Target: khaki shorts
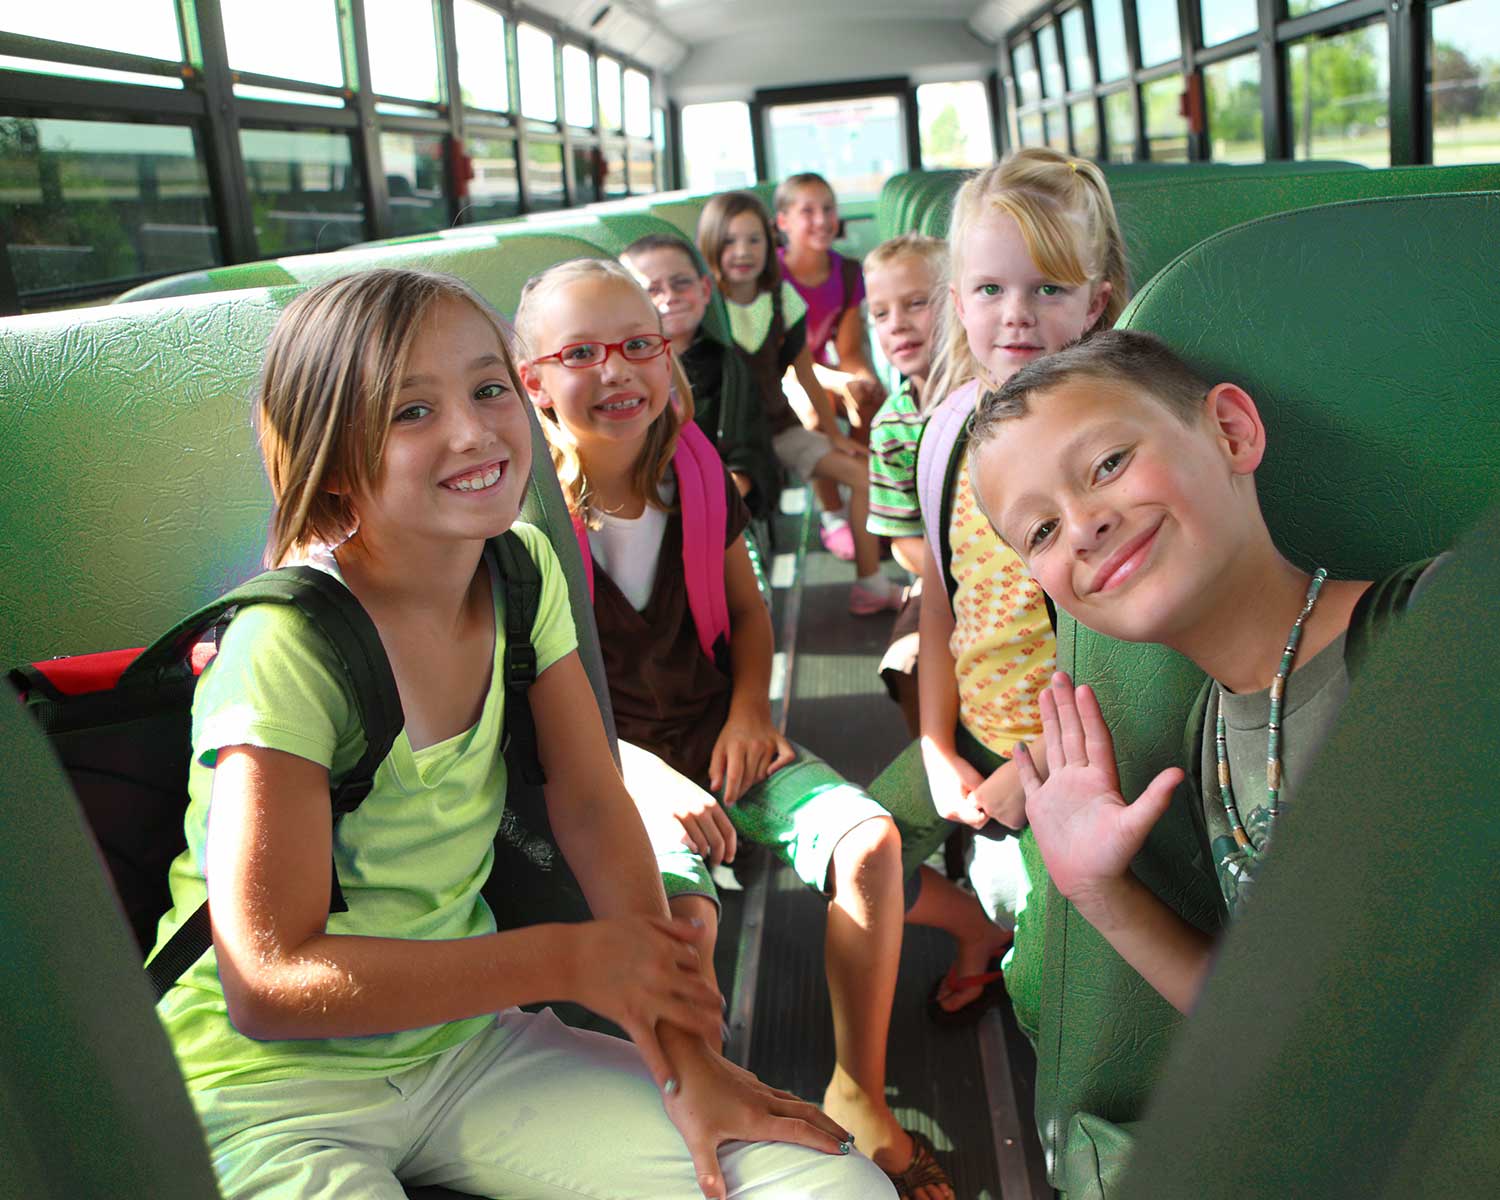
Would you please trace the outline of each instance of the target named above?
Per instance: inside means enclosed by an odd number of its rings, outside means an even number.
[[[833,445],[825,434],[797,425],[788,428],[772,437],[772,448],[778,460],[785,468],[799,476],[805,482],[811,481],[816,467],[822,458],[833,451]]]

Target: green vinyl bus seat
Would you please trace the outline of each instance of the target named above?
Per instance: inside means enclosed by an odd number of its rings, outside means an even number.
[[[1289,831],[1257,881],[1256,901],[1227,938],[1214,976],[1170,1056],[1121,1192],[1129,1200],[1399,1200],[1492,1195],[1500,1172],[1500,1050],[1493,1019],[1500,1006],[1500,905],[1493,882],[1500,857],[1500,824],[1494,820],[1495,779],[1500,775],[1500,688],[1500,629],[1493,618],[1500,587],[1500,509],[1493,510],[1433,579],[1404,625],[1373,649],[1321,758],[1301,784]]]
[[[52,313],[0,321],[0,446],[13,482],[0,494],[1,662],[12,665],[58,655],[146,645],[189,612],[258,570],[272,504],[251,425],[251,398],[267,336],[296,288],[276,288]],[[130,933],[113,905],[64,780],[14,704],[0,700],[4,716],[0,833],[8,850],[24,860],[0,873],[0,936],[8,977],[0,1002],[0,1161],[6,1164],[6,1194],[20,1176],[19,1196],[215,1196],[187,1102],[152,1007]],[[578,545],[536,416],[528,404],[534,459],[522,517],[547,531],[566,575],[579,648],[612,740],[613,722]],[[426,1188],[424,1198],[457,1195]]]
[[[1118,324],[1162,336],[1208,378],[1238,381],[1256,399],[1268,430],[1269,450],[1256,481],[1272,535],[1295,562],[1326,565],[1334,576],[1370,578],[1447,548],[1500,497],[1500,426],[1493,403],[1500,310],[1486,300],[1500,264],[1500,194],[1476,192],[1343,203],[1278,214],[1226,230],[1190,249],[1143,287]],[[1088,1125],[1094,1118],[1120,1125],[1139,1121],[1182,1020],[1048,884],[1041,940],[1019,947],[1027,977],[1039,979],[1037,1122],[1057,1186],[1068,1197],[1114,1196],[1115,1173],[1099,1170]],[[1188,661],[1158,646],[1127,644],[1098,635],[1061,615],[1058,637],[1059,666],[1095,688],[1114,733],[1123,793],[1133,798],[1162,768],[1179,763],[1185,717],[1204,676]],[[1194,867],[1197,845],[1186,784],[1133,865],[1140,878],[1183,916],[1207,930],[1219,926],[1220,904],[1212,872]],[[1357,737],[1376,771],[1426,747],[1396,744],[1352,708],[1340,738]],[[1273,1159],[1282,1146],[1255,1141],[1244,1148]],[[1422,798],[1407,795],[1399,807],[1413,820]],[[1317,926],[1322,914],[1302,912],[1303,927]],[[1380,836],[1375,826],[1362,826],[1351,838]],[[1231,1049],[1253,1042],[1255,1031],[1245,1030]],[[1380,931],[1399,941],[1400,923]]]

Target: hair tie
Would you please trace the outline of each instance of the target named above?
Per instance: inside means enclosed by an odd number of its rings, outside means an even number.
[[[1073,173],[1077,174],[1078,168],[1077,160],[1069,159],[1068,164]]]

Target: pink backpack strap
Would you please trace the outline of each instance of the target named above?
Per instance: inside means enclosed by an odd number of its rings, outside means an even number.
[[[677,478],[683,537],[682,554],[689,604],[702,650],[710,660],[715,660],[715,647],[722,637],[727,646],[730,630],[725,583],[725,536],[728,514],[723,463],[717,451],[693,420],[683,424],[672,461]]]
[[[594,596],[594,576],[592,551],[588,536],[587,528],[581,516],[576,513],[572,513],[572,521],[575,534],[577,539],[583,566],[583,571],[587,584],[590,602],[592,603]]]
[[[930,414],[919,440],[916,472],[918,499],[925,534],[933,560],[945,574],[947,567],[943,550],[948,532],[942,528],[945,486],[950,474],[950,462],[966,421],[975,408],[979,397],[978,381],[970,381],[951,392]]]

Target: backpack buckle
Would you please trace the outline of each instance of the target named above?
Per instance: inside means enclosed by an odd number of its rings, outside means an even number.
[[[534,646],[529,642],[518,645],[507,645],[504,654],[503,664],[505,675],[506,687],[527,686],[536,679],[537,671],[537,658]]]

